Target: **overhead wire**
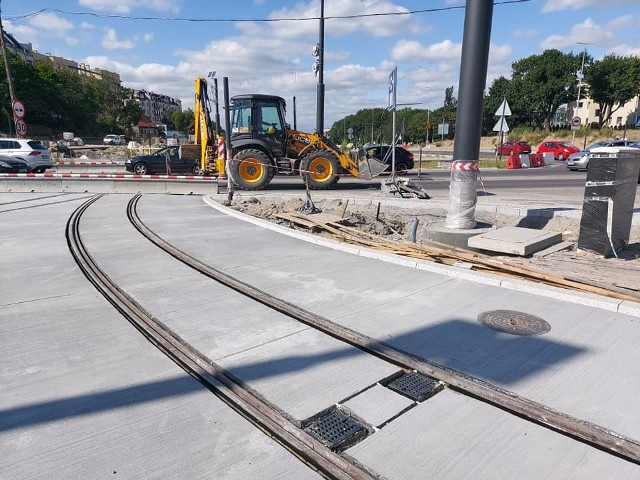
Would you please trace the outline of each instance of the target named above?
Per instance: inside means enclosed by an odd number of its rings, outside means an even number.
[[[99,18],[133,20],[142,21],[160,21],[206,23],[235,23],[239,22],[262,23],[269,23],[295,21],[301,21],[320,20],[318,16],[302,17],[256,18],[203,18],[181,17],[140,16],[117,14],[108,14],[92,12],[72,11],[55,8],[45,8],[25,14],[17,15],[8,15],[4,17],[14,22],[29,19],[48,12],[53,12],[64,15],[89,16]],[[348,15],[323,16],[325,20],[351,19],[377,17],[392,16],[402,16],[465,9],[465,5],[450,5],[450,6],[392,12],[367,13]],[[504,0],[494,2],[494,5],[499,5],[525,3],[531,2],[533,0]]]

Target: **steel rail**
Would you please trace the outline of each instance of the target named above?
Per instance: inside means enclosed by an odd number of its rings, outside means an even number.
[[[345,456],[333,451],[296,425],[281,412],[190,345],[152,315],[116,285],[97,265],[83,243],[80,232],[80,220],[87,208],[102,196],[98,195],[90,199],[77,208],[67,221],[66,234],[68,246],[77,264],[87,278],[108,301],[137,329],[158,348],[188,373],[196,378],[217,396],[260,429],[268,434],[303,461],[325,476],[339,480],[374,480],[379,477]]]
[[[85,196],[50,202],[45,203],[41,203],[33,205],[26,205],[14,208],[2,209],[2,206],[5,205],[18,203],[31,202],[42,199],[50,198],[59,196],[59,195],[55,195],[48,197],[40,197],[36,199],[28,199],[11,202],[0,204],[0,213],[5,213],[9,212],[49,206],[81,200],[95,196],[93,195],[95,194],[85,195]],[[61,195],[71,195],[66,193]]]
[[[454,390],[494,406],[532,422],[550,429],[636,464],[640,464],[640,442],[599,425],[567,414],[467,374],[400,350],[388,344],[338,324],[291,303],[273,296],[255,287],[205,264],[170,244],[148,228],[137,215],[136,206],[142,195],[137,193],[130,201],[127,207],[127,214],[135,228],[144,236],[163,250],[197,271],[250,298],[288,316],[377,357],[406,369],[413,370],[438,380]]]

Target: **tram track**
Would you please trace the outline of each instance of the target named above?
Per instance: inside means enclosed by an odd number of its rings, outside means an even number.
[[[415,371],[444,383],[446,387],[538,424],[636,464],[640,464],[640,443],[600,426],[568,415],[466,374],[399,350],[387,344],[337,324],[329,320],[269,294],[209,266],[174,247],[146,227],[137,214],[138,194],[132,198],[127,206],[127,216],[136,229],[145,237],[173,257],[206,276],[264,305],[350,345],[408,371]],[[98,197],[94,197],[78,208],[67,223],[67,236],[69,247],[81,269],[106,298],[148,338],[188,372],[197,378],[234,408],[270,434],[297,455],[331,478],[375,478],[374,474],[353,463],[345,456],[329,449],[308,434],[274,407],[185,342],[122,291],[99,269],[82,243],[79,226],[81,216]]]
[[[48,200],[62,196],[68,196],[73,194],[67,193],[61,193],[63,194],[50,195],[42,197],[24,199],[8,202],[0,203],[0,213],[5,213],[15,211],[25,210],[35,208],[44,207],[86,199],[95,196],[93,194],[53,201],[48,201]],[[24,205],[25,203],[32,202],[36,202],[42,200],[47,200],[46,202]],[[21,205],[13,208],[3,208],[8,205]]]

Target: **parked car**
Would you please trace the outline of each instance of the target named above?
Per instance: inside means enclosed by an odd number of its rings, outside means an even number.
[[[538,154],[550,152],[553,153],[555,160],[565,160],[572,154],[580,151],[580,148],[570,143],[556,140],[542,142],[538,147],[537,152]]]
[[[29,172],[37,173],[41,173],[49,168],[53,168],[54,164],[52,158],[48,149],[38,140],[15,138],[0,138],[0,155],[4,155],[19,158],[27,163]]]
[[[126,140],[124,135],[107,134],[103,139],[103,143],[106,145],[124,145],[126,144]]]
[[[28,164],[23,160],[19,158],[2,155],[0,155],[0,173],[26,173],[29,171]]]
[[[395,146],[395,172],[401,175],[414,168],[414,157],[412,153],[406,149],[400,146]],[[392,163],[392,149],[391,145],[372,145],[363,148],[368,158],[374,158],[390,166],[386,171],[390,172]]]
[[[502,155],[508,155],[527,154],[532,152],[531,146],[528,142],[524,141],[508,141],[499,146],[496,147],[496,153]]]
[[[629,146],[633,147],[638,142],[634,142],[626,140],[605,140],[603,141],[595,142],[584,149],[569,156],[566,161],[566,168],[573,171],[582,170],[587,170],[589,159],[589,153],[592,149],[602,147],[622,147]]]
[[[180,146],[168,146],[157,151],[149,155],[141,155],[128,158],[125,162],[125,169],[130,172],[141,175],[150,174],[163,174],[167,173],[167,164],[168,162],[171,174],[179,173],[197,175],[201,174],[199,162],[198,158],[187,158],[180,156]]]

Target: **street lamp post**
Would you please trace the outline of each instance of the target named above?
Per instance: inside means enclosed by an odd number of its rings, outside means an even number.
[[[576,107],[574,117],[578,116],[579,103],[580,99],[582,81],[584,77],[584,67],[586,51],[586,45],[592,44],[589,42],[576,42],[584,46],[582,57],[581,67],[579,71],[576,75],[578,82],[578,92],[577,96]],[[572,139],[572,143],[575,143],[576,130],[573,130]]]
[[[427,129],[426,140],[426,144],[425,146],[429,144],[429,140],[430,122],[430,103],[429,105],[430,99],[430,94],[429,96],[430,91],[430,87],[424,87],[427,91]]]

